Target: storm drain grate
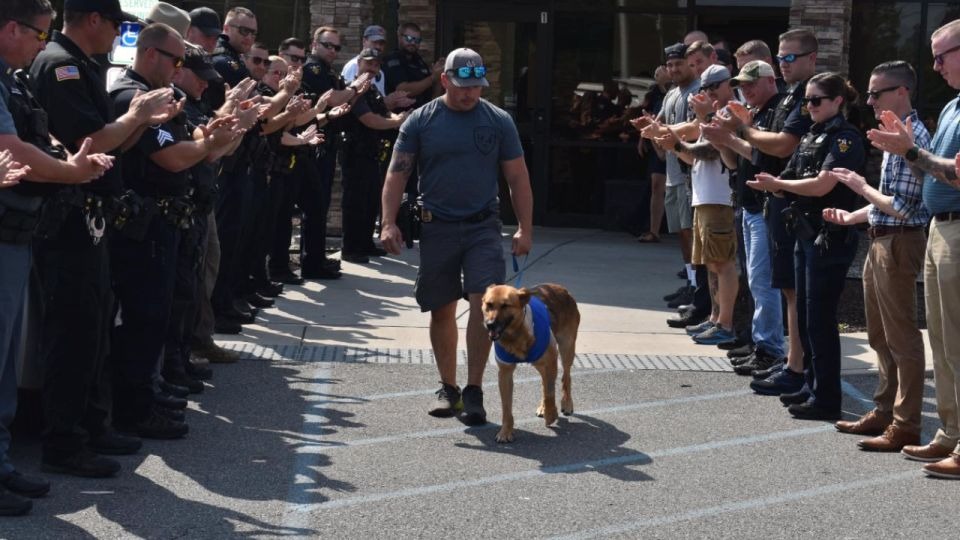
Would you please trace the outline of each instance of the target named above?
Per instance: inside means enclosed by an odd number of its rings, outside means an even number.
[[[267,345],[238,342],[219,342],[225,348],[239,352],[243,358],[252,359],[347,363],[429,365],[434,365],[432,350],[426,349],[375,348],[327,345]],[[577,355],[575,366],[581,369],[619,369],[730,372],[732,368],[728,360],[723,357],[666,355],[610,354],[582,353]],[[466,365],[466,352],[461,350],[458,354],[458,365]]]

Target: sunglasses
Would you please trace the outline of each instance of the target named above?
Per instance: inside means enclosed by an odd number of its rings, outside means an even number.
[[[306,56],[296,55],[288,53],[280,53],[287,58],[292,62],[297,63],[302,63],[306,60]]]
[[[798,59],[802,57],[807,56],[811,54],[816,51],[810,51],[803,53],[793,53],[775,57],[778,63],[784,63],[789,64],[793,63]]]
[[[335,52],[339,52],[343,49],[341,45],[335,44],[328,42],[320,42],[318,43],[327,49],[337,51]]]
[[[457,78],[466,79],[472,76],[479,79],[485,78],[486,68],[483,66],[465,66],[455,69],[448,70],[446,71],[454,73]]]
[[[897,86],[892,86],[885,88],[873,91],[868,91],[864,93],[869,97],[867,98],[877,99],[884,93],[895,90],[901,87],[903,85],[895,85]]]
[[[402,35],[403,38],[406,43],[415,44],[419,44],[422,42],[422,38],[410,35]]]
[[[244,55],[245,59],[250,61],[257,66],[264,65],[269,63],[269,59],[264,57],[260,57],[251,55]]]
[[[246,37],[254,37],[254,38],[258,35],[258,31],[255,29],[243,26],[237,25],[228,25],[234,28],[239,32],[241,36]]]
[[[184,64],[185,60],[184,57],[178,56],[171,53],[162,49],[154,47],[154,49],[162,55],[167,57],[171,59],[175,68],[181,68]]]
[[[835,99],[836,96],[808,96],[801,99],[801,103],[812,105],[816,107],[819,107],[824,99],[830,100]]]
[[[959,49],[960,49],[960,44],[940,53],[934,56],[934,64],[938,66],[942,66],[944,62],[946,55]]]
[[[727,79],[722,81],[717,82],[707,85],[702,85],[700,88],[701,92],[713,91],[718,89],[723,83],[727,82]]]
[[[15,20],[18,24],[34,31],[37,35],[38,41],[42,42],[47,40],[49,37],[49,33],[38,28],[30,24],[19,20]]]

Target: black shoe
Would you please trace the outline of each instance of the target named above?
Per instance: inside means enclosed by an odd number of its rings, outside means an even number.
[[[201,381],[211,380],[213,377],[213,370],[208,367],[187,362],[185,369],[186,374],[191,378]]]
[[[4,489],[0,488],[0,516],[19,516],[27,514],[32,508],[32,501]]]
[[[785,367],[782,370],[763,380],[756,380],[751,382],[750,386],[753,391],[758,394],[771,396],[788,394],[799,392],[803,387],[805,383],[805,376],[801,373],[796,373]]]
[[[120,431],[135,434],[142,438],[151,439],[178,439],[183,437],[188,433],[189,429],[185,423],[175,421],[158,412],[158,408],[153,407],[146,418],[133,424],[117,426]]]
[[[341,261],[337,259],[324,258],[321,264],[322,267],[337,270],[341,270]]]
[[[788,411],[794,418],[808,420],[814,420],[835,421],[840,419],[842,415],[840,409],[830,409],[815,405],[810,401],[798,404],[792,404],[788,406]]]
[[[465,424],[473,426],[486,424],[486,412],[483,406],[483,393],[482,388],[476,385],[469,385],[463,388],[463,400],[464,410],[462,420]]]
[[[200,381],[193,378],[184,373],[164,373],[163,376],[164,381],[170,384],[187,388],[190,394],[198,394],[203,392],[204,388],[204,384]]]
[[[463,409],[463,402],[461,398],[460,387],[441,383],[441,388],[436,392],[437,398],[434,408],[429,410],[428,414],[435,417],[446,418],[456,416],[457,413]]]
[[[301,285],[304,283],[304,279],[298,276],[293,272],[288,270],[287,272],[283,272],[275,274],[271,272],[271,278],[281,283],[291,285]]]
[[[368,264],[370,261],[368,256],[364,254],[360,253],[342,253],[341,258],[344,261],[350,262],[356,264]]]
[[[241,311],[234,308],[231,308],[216,314],[216,319],[225,319],[230,322],[241,324],[251,324],[255,322],[255,316],[253,313],[246,311]]]
[[[707,318],[707,314],[691,313],[687,315],[680,315],[668,318],[667,321],[668,326],[672,328],[685,328],[688,326],[693,326],[701,323]]]
[[[365,255],[375,257],[380,257],[385,256],[389,253],[384,249],[379,247],[373,246],[375,247],[368,248],[364,253]]]
[[[754,344],[745,344],[743,346],[729,350],[727,353],[727,357],[731,359],[738,357],[745,357],[750,355],[754,353],[755,349]]]
[[[182,410],[187,408],[188,402],[186,399],[168,394],[163,392],[155,394],[153,400],[154,404],[160,407],[169,409]]]
[[[0,486],[13,493],[24,497],[35,498],[41,497],[47,494],[50,490],[50,483],[42,478],[31,477],[22,475],[19,471],[15,471],[8,473],[0,474]]]
[[[115,475],[121,470],[121,466],[116,460],[100,456],[89,450],[84,449],[78,453],[63,459],[55,459],[43,458],[42,467],[45,471],[87,478],[107,478]]]
[[[185,410],[181,409],[166,408],[158,405],[155,409],[156,413],[164,417],[173,421],[181,423],[185,422]]]
[[[214,332],[217,334],[233,335],[242,333],[242,328],[241,324],[232,319],[227,318],[220,316],[215,316]]]
[[[132,437],[120,434],[111,429],[91,438],[86,445],[93,451],[98,454],[107,455],[129,455],[137,453],[142,448],[142,441],[136,437]]]
[[[734,367],[735,373],[742,376],[750,375],[754,371],[765,370],[771,368],[774,364],[778,363],[781,359],[768,354],[763,350],[758,348],[755,352],[752,359]]]
[[[749,342],[745,341],[738,338],[738,339],[731,341],[718,344],[717,347],[722,350],[730,351],[737,350],[747,345],[753,345]]]
[[[672,301],[683,293],[686,289],[688,285],[684,285],[679,287],[676,291],[670,294],[664,296],[663,299],[666,302]]]
[[[283,283],[272,281],[263,284],[257,289],[256,293],[264,297],[273,298],[280,296],[284,290]]]
[[[323,280],[324,279],[339,279],[342,275],[340,271],[336,269],[325,267],[321,267],[317,269],[303,269],[301,272],[304,279],[316,280],[317,279]]]
[[[245,297],[246,301],[255,307],[260,308],[269,308],[275,305],[275,301],[262,295],[257,293],[252,293]]]
[[[811,396],[810,392],[804,388],[796,392],[783,394],[779,395],[779,400],[784,406],[788,406],[796,404],[801,404],[807,402]]]
[[[668,302],[667,306],[671,308],[677,308],[682,305],[687,304],[692,304],[694,299],[694,287],[688,286],[686,290],[672,300]]]
[[[759,370],[754,370],[751,374],[754,380],[761,381],[759,380],[764,380],[775,375],[784,369],[786,365],[786,358],[781,358],[774,364],[767,369]]]
[[[191,352],[195,355],[205,359],[212,364],[224,364],[235,363],[240,360],[241,356],[239,352],[225,349],[211,341],[208,343],[193,346]]]
[[[755,353],[751,353],[750,355],[746,356],[729,358],[730,364],[735,368],[752,361],[755,359]]]
[[[686,269],[686,266],[676,273],[677,277],[681,279],[687,279],[688,277]]]
[[[189,388],[177,385],[164,380],[165,381],[160,381],[159,386],[160,390],[165,393],[180,398],[187,398],[190,394]]]

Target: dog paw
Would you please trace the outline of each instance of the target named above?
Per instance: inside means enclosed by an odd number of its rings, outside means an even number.
[[[537,408],[536,412],[536,416],[541,418],[544,417],[545,410],[545,406],[542,404]]]
[[[545,410],[543,416],[546,427],[552,425],[558,418],[558,416],[556,408],[552,408],[548,410]]]
[[[506,443],[513,442],[514,438],[512,429],[501,428],[497,434],[495,438],[498,443]]]
[[[573,414],[574,410],[572,399],[568,400],[561,400],[561,411],[565,416],[569,416]]]

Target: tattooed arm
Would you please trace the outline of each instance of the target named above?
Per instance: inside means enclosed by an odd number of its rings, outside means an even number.
[[[382,195],[382,213],[381,240],[385,249],[390,253],[399,254],[402,241],[402,235],[396,224],[397,214],[407,182],[416,163],[416,154],[398,151],[395,147],[386,177]]]
[[[926,150],[920,149],[918,158],[912,162],[908,162],[912,173],[917,178],[923,178],[926,173],[930,174],[940,181],[948,183],[956,188],[960,188],[960,183],[958,179],[954,160],[949,158],[942,158]]]

